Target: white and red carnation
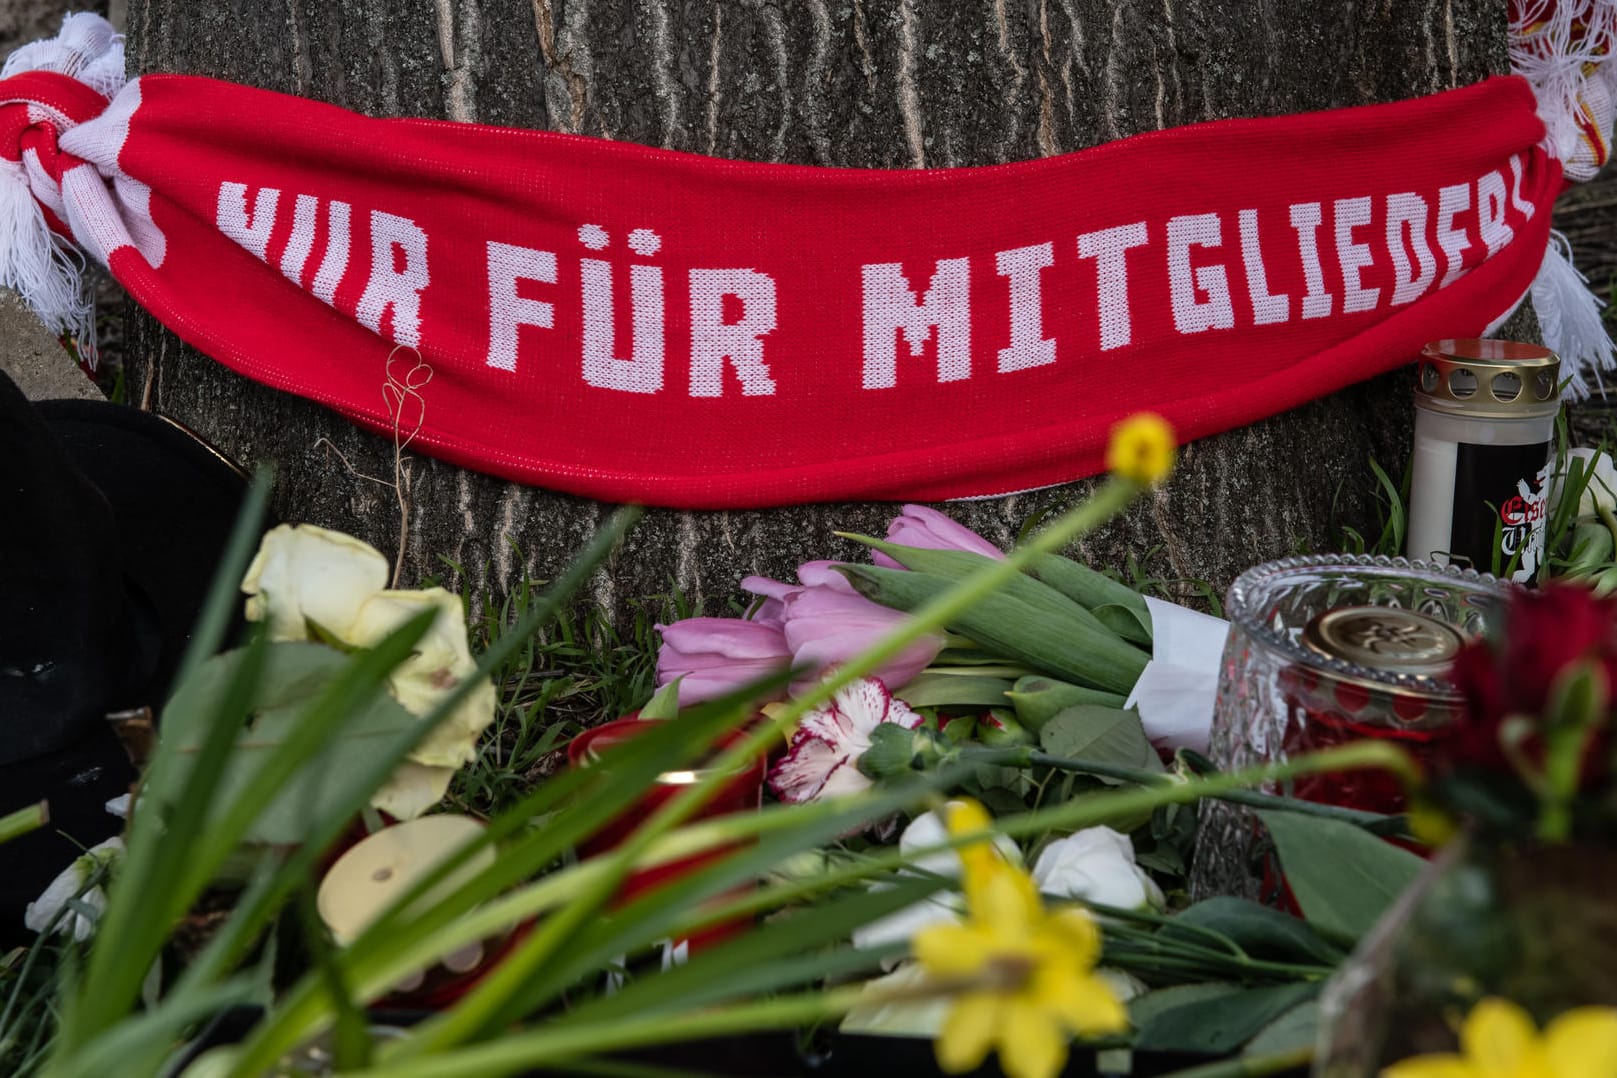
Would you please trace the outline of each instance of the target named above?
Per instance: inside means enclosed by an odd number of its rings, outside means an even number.
[[[891,693],[881,680],[867,677],[838,690],[828,704],[803,716],[784,756],[769,772],[769,783],[782,801],[797,803],[860,792],[870,787],[872,781],[858,768],[859,758],[870,748],[873,731],[882,723],[894,723],[905,729],[915,729],[923,718]]]

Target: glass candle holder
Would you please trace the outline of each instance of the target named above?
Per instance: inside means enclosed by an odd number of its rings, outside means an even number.
[[[1227,596],[1225,613],[1232,626],[1223,657],[1210,748],[1212,759],[1226,771],[1260,766],[1353,740],[1377,737],[1396,741],[1418,759],[1430,753],[1452,726],[1462,700],[1446,673],[1454,653],[1468,640],[1501,622],[1510,585],[1472,570],[1377,556],[1326,555],[1283,559],[1252,568],[1236,579]],[[1192,881],[1194,895],[1233,894],[1285,903],[1285,894],[1253,814],[1219,802],[1205,802]],[[1405,810],[1398,780],[1378,771],[1306,776],[1280,792],[1308,800],[1391,814]]]

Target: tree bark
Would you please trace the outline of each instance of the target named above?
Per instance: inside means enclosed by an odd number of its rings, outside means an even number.
[[[1401,99],[1470,83],[1506,69],[1504,0],[1296,4],[1257,0],[356,0],[283,0],[131,0],[129,18],[131,71],[203,74],[330,101],[371,114],[427,116],[583,133],[735,158],[860,167],[966,166],[1052,155],[1154,129],[1228,117],[1278,114]],[[1132,558],[1154,577],[1208,581],[1220,592],[1243,567],[1304,548],[1328,549],[1339,526],[1365,527],[1375,517],[1371,457],[1396,477],[1409,453],[1410,383],[1394,374],[1267,421],[1186,447],[1173,481],[1079,547],[1091,564],[1123,568]],[[147,316],[134,318],[130,343],[148,400],[245,461],[276,460],[280,514],[357,532],[391,553],[400,543],[400,511],[383,479],[393,478],[393,447],[312,404],[247,382],[182,345]],[[486,577],[496,595],[526,575],[550,577],[610,507],[411,458],[403,576]],[[882,533],[894,506],[832,504],[753,512],[651,512],[597,584],[597,598],[609,606],[676,587],[721,607],[747,572],[789,575],[799,560],[857,554],[832,529]],[[1031,515],[1081,494],[1083,484],[948,507],[995,542],[1008,542]]]

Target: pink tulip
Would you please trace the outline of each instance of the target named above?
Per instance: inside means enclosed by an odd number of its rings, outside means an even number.
[[[811,670],[811,676],[792,685],[794,693],[802,691],[827,670],[858,655],[903,622],[909,615],[880,605],[860,595],[830,561],[816,561],[799,566],[800,587],[760,577],[748,577],[741,582],[744,589],[766,598],[765,607],[777,602],[786,645],[795,664]],[[888,685],[904,686],[933,660],[944,645],[942,635],[934,633],[919,638],[871,674]]]
[[[923,549],[964,551],[995,559],[1002,559],[1006,556],[996,547],[981,536],[942,513],[922,505],[908,504],[890,523],[886,539],[895,544]],[[872,554],[872,561],[879,566],[895,569],[904,568],[898,562],[879,550]]]
[[[657,626],[664,639],[658,654],[657,668],[659,688],[682,676],[679,693],[681,705],[701,703],[731,693],[758,679],[789,667],[793,658],[779,624],[767,621],[701,617]],[[780,699],[785,692],[778,692],[768,699]]]

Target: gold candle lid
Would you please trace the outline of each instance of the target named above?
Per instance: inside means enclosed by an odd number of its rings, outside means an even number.
[[[1422,406],[1450,414],[1504,418],[1552,415],[1559,409],[1560,358],[1542,345],[1491,339],[1445,339],[1426,345],[1419,363],[1416,398]]]
[[[1317,653],[1375,671],[1442,679],[1466,639],[1461,630],[1442,620],[1402,608],[1362,605],[1336,608],[1318,615],[1304,628],[1303,643]]]

